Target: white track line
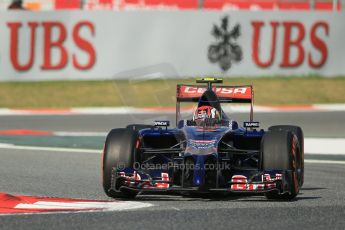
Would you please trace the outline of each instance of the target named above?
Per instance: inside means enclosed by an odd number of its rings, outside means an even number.
[[[345,164],[345,161],[341,161],[325,160],[315,160],[309,159],[304,161],[306,162],[305,163],[321,164]]]
[[[22,203],[15,206],[14,209],[26,209],[30,210],[41,209],[53,209],[57,211],[62,210],[67,210],[84,209],[88,210],[92,209],[96,209],[99,211],[121,211],[131,209],[135,209],[149,207],[153,205],[149,203],[136,202],[130,201],[103,202],[97,202],[93,201],[87,202],[59,202],[43,201],[39,201],[32,204]]]
[[[22,203],[15,206],[14,208],[17,209],[35,210],[40,209],[40,212],[4,213],[0,213],[0,216],[7,216],[30,215],[50,215],[65,214],[78,213],[103,212],[124,211],[137,210],[135,209],[148,208],[154,205],[150,203],[139,202],[135,201],[115,201],[99,202],[95,201],[85,202],[75,202],[71,203],[61,202],[39,201],[32,204]],[[80,209],[77,211],[72,209]],[[42,210],[47,209],[47,212]],[[54,211],[50,210],[54,208]],[[67,211],[70,209],[72,211]]]
[[[108,115],[112,114],[116,115],[137,114],[165,113],[169,114],[174,113],[174,108],[165,108],[161,109],[157,108],[146,108],[124,107],[87,107],[83,108],[71,108],[59,110],[60,109],[46,111],[42,110],[18,109],[0,108],[0,116],[18,115],[31,116],[38,116],[71,115]],[[280,106],[277,107],[273,106],[262,106],[258,105],[254,107],[254,113],[281,112],[320,112],[341,111],[345,111],[345,104],[313,104],[315,105],[303,106],[286,106],[288,107]],[[235,104],[230,106],[225,105],[223,109],[227,112],[247,113],[250,111],[250,107],[245,105],[239,105]],[[186,110],[185,112],[190,110]]]
[[[87,149],[69,148],[50,147],[29,146],[22,146],[10,144],[0,144],[0,149],[6,149],[25,150],[31,150],[44,151],[63,152],[68,152],[87,153],[94,153],[101,154],[102,152],[102,150]]]
[[[305,155],[311,154],[316,155],[345,155],[345,138],[305,138]],[[82,153],[102,154],[102,150],[90,149],[70,148],[50,147],[28,146],[22,146],[10,144],[0,144],[0,149],[6,149],[27,150],[42,151],[59,152]],[[313,163],[323,163],[330,164],[335,163],[344,164],[344,161],[322,160],[309,160],[309,159],[304,162]]]
[[[314,104],[313,107],[317,110],[334,111],[345,111],[345,104]]]
[[[108,133],[106,132],[68,132],[56,131],[58,132],[53,132],[53,136],[67,136],[84,137],[88,137],[86,136],[95,137],[97,136],[102,137],[106,137]]]
[[[335,155],[345,155],[345,138],[305,138],[304,143],[305,141],[305,153],[308,154]],[[86,152],[93,153],[95,152],[100,154],[101,150],[81,149],[71,148],[47,147],[17,146],[10,144],[0,144],[0,148],[22,149],[33,150],[53,151],[72,152]],[[96,132],[90,133],[68,132],[54,132],[54,135],[59,136],[97,136],[101,137],[102,136],[106,137],[106,133]]]
[[[341,155],[345,155],[345,138],[305,138],[304,142],[305,144],[305,152],[307,153],[314,154]]]

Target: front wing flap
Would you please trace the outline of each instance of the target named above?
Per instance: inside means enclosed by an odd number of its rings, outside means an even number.
[[[162,171],[160,177],[156,177],[154,178],[145,173],[132,170],[131,172],[120,171],[119,173],[114,167],[112,177],[111,190],[117,191],[126,190],[136,191],[140,193],[159,192],[174,192],[178,193],[183,192],[191,192],[210,193],[214,192],[231,193],[263,193],[271,191],[276,191],[282,194],[289,191],[289,185],[284,178],[289,177],[290,171],[274,171],[260,172],[252,179],[244,175],[233,175],[227,187],[219,188],[189,187],[178,186],[173,184],[173,178],[169,176],[169,173]]]

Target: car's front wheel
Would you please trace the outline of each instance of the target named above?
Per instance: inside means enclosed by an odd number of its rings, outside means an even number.
[[[300,154],[301,149],[299,145],[297,136],[293,132],[289,131],[279,130],[275,130],[267,132],[264,136],[262,140],[261,155],[261,162],[263,171],[277,170],[281,170],[287,172],[284,179],[287,181],[288,187],[283,189],[287,192],[281,194],[276,191],[267,192],[265,195],[267,199],[279,199],[290,200],[296,197],[299,192],[300,187],[298,179],[297,168],[301,166],[300,158],[296,157]]]
[[[133,167],[135,158],[136,151],[135,147],[138,136],[138,132],[135,130],[121,128],[117,129],[114,129],[110,131],[106,139],[103,152],[103,165],[102,170],[103,184],[103,188],[105,192],[109,197],[116,198],[134,198],[137,194],[136,192],[128,191],[115,191],[111,189],[111,185],[113,177],[113,170],[121,169],[122,168]],[[121,180],[119,180],[116,185],[116,189],[119,189],[121,186]]]
[[[302,187],[304,182],[304,135],[302,130],[301,127],[297,126],[287,125],[275,125],[277,126],[272,126],[267,130],[271,131],[275,131],[273,130],[280,131],[289,131],[293,133],[297,136],[300,151],[297,154],[298,162],[300,162],[300,163],[297,167],[297,171],[299,186]]]

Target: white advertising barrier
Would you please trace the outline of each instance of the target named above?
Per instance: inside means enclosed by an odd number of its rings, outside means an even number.
[[[0,16],[0,81],[64,80],[68,79],[77,80],[127,78],[139,76],[148,77],[155,75],[167,77],[190,77],[204,75],[229,76],[297,75],[316,74],[326,76],[345,75],[345,13],[295,12],[251,12],[247,11],[235,12],[201,12],[196,11],[172,12],[153,11],[127,12],[98,11],[94,12],[76,11],[61,11],[57,12],[3,12]]]

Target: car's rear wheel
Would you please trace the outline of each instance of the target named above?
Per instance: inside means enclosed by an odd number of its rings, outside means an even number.
[[[121,128],[119,129],[114,129],[110,131],[106,139],[103,152],[103,166],[102,170],[103,178],[103,188],[105,192],[109,197],[116,198],[134,198],[137,194],[136,192],[128,191],[115,191],[111,190],[112,172],[114,168],[117,169],[125,168],[129,167],[133,167],[136,151],[135,147],[138,136],[138,132],[134,130]],[[117,183],[116,188],[118,189],[122,186],[120,179]]]
[[[300,159],[296,158],[299,153],[300,149],[296,135],[290,131],[276,130],[267,132],[264,136],[262,140],[261,155],[261,162],[263,171],[276,170],[280,170],[288,172],[284,178],[286,181],[288,186],[283,189],[287,192],[281,194],[280,192],[276,191],[267,192],[265,195],[267,199],[277,199],[290,200],[296,197],[299,192],[299,185],[297,171],[297,166],[301,164]]]
[[[297,126],[287,125],[275,125],[277,126],[273,126],[269,127],[269,131],[279,130],[284,131],[290,131],[296,135],[297,136],[300,149],[300,151],[296,157],[300,160],[299,161],[301,164],[297,166],[297,172],[299,185],[301,188],[304,182],[304,137],[303,132],[301,128]]]

